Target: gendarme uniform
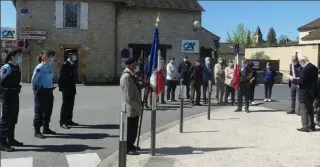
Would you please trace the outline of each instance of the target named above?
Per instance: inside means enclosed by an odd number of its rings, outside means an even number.
[[[32,80],[31,79],[32,86],[34,93],[34,97],[35,107],[33,124],[35,129],[35,137],[41,138],[45,138],[40,131],[41,126],[43,126],[43,134],[56,134],[54,131],[50,130],[49,126],[50,120],[52,113],[54,97],[53,95],[53,91],[55,88],[53,82],[54,71],[53,70],[51,65],[54,61],[54,59],[50,57],[50,63],[46,64],[43,62],[37,65],[33,73]],[[51,50],[44,50],[40,53],[54,56],[55,52]]]
[[[22,49],[17,49],[7,54],[6,61],[9,60],[6,64],[1,67],[0,77],[2,80],[1,85],[3,89],[2,99],[2,115],[0,123],[0,146],[2,151],[14,151],[10,146],[22,146],[23,143],[16,141],[14,137],[15,125],[17,124],[19,111],[19,95],[21,88],[20,81],[21,83],[21,72],[18,64],[17,63],[21,63],[22,59],[20,55]],[[16,64],[11,61],[11,56],[18,56]]]

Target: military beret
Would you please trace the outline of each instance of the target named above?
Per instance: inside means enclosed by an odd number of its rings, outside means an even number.
[[[175,57],[171,57],[170,60],[175,60]]]
[[[135,63],[137,61],[133,58],[129,58],[129,59],[125,61],[125,65],[129,65]]]
[[[56,52],[52,50],[48,49],[43,49],[41,52],[41,54],[45,54],[55,56],[55,54]]]
[[[16,49],[10,52],[8,52],[7,56],[10,57],[10,56],[14,56],[22,52],[22,49],[18,48],[19,49]]]

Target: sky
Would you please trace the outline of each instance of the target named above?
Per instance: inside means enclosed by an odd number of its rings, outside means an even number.
[[[227,32],[232,33],[236,28],[238,24],[243,24],[248,29],[252,31],[256,30],[257,26],[259,26],[265,39],[266,38],[269,28],[273,26],[278,37],[281,35],[287,35],[290,39],[294,40],[297,38],[298,34],[297,28],[310,22],[320,17],[320,1],[199,1],[205,10],[202,15],[201,25],[213,33],[221,37],[221,41],[224,42],[227,36]],[[12,1],[1,1],[1,27],[15,27],[16,14],[15,9],[11,2]]]

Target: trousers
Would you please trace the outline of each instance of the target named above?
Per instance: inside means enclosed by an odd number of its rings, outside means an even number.
[[[224,82],[217,82],[216,85],[216,98],[221,104],[223,101],[224,93],[225,89]]]
[[[235,102],[235,89],[233,87],[226,84],[225,83],[225,88],[226,92],[224,101],[226,102],[224,103],[228,103],[228,97],[230,93],[231,95],[231,103],[234,104]]]
[[[200,104],[201,90],[201,85],[199,84],[192,84],[191,87],[191,96],[190,98],[192,99],[190,99],[192,103],[199,104]],[[196,101],[194,101],[194,98],[196,92]]]
[[[272,94],[273,82],[266,82],[264,83],[265,91],[265,99],[270,99]]]
[[[53,90],[49,88],[42,88],[35,94],[34,99],[35,106],[34,111],[34,117],[33,124],[35,128],[40,128],[41,126],[48,127],[49,127],[49,125],[52,113],[54,97],[53,94]]]
[[[128,117],[127,120],[127,150],[128,152],[135,148],[134,144],[136,140],[137,136],[138,127],[139,121],[139,117]]]
[[[291,89],[290,87],[291,91],[291,107],[292,111],[295,111],[297,100],[298,95],[299,97],[299,88],[297,88],[297,86],[293,84],[291,84]],[[298,111],[295,113],[300,113],[300,105],[298,105]]]
[[[304,100],[306,101],[302,103],[301,101],[299,104],[300,105],[301,117],[302,126],[303,128],[310,127],[315,127],[314,119],[313,106],[313,100]]]
[[[177,81],[175,80],[167,80],[167,90],[166,94],[167,96],[167,100],[171,100],[171,101],[175,100],[175,92],[177,85]]]
[[[1,100],[2,100],[2,115],[0,123],[0,137],[2,142],[6,141],[6,139],[14,139],[14,137],[15,125],[16,125],[18,121],[19,109],[19,93],[9,90],[5,90]]]
[[[254,101],[255,87],[257,86],[254,84],[250,84],[250,89],[249,87],[250,91],[249,89],[250,92],[249,97],[249,101]]]
[[[62,104],[60,114],[60,124],[65,124],[71,121],[72,121],[73,117],[73,113],[75,97],[75,93],[73,92],[62,92]]]
[[[246,83],[240,83],[240,87],[238,91],[238,109],[242,110],[240,109],[242,109],[243,97],[245,97],[245,108],[248,109],[249,107],[250,91],[250,84]]]

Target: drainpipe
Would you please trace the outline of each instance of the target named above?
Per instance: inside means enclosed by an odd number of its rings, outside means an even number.
[[[114,48],[115,46],[114,50],[115,48],[114,57],[114,79],[113,77],[114,83],[117,79],[117,66],[118,54],[117,56],[118,50],[118,29],[117,31],[118,27],[118,20],[119,4],[117,3],[115,3],[115,22],[114,22],[115,24],[114,35],[115,33],[114,40],[115,43]]]

